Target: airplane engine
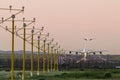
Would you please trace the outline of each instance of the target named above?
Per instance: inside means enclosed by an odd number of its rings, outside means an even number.
[[[101,54],[102,54],[101,50],[100,53]]]
[[[93,52],[94,55],[97,53]]]
[[[78,54],[78,52],[75,53]]]

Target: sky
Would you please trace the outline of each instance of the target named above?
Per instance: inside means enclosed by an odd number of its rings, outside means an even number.
[[[0,8],[8,8],[10,4],[14,8],[20,8],[23,6],[25,7],[25,11],[24,14],[20,14],[19,17],[19,18],[23,18],[24,17],[27,19],[33,19],[35,16],[36,20],[35,26],[36,28],[40,28],[43,26],[45,27],[44,32],[48,32],[50,33],[50,37],[55,39],[55,41],[59,43],[63,49],[68,50],[81,50],[85,47],[84,46],[85,41],[82,39],[85,38],[94,38],[94,40],[90,42],[87,42],[87,47],[88,49],[97,50],[106,50],[110,51],[105,54],[119,54],[120,52],[120,45],[119,40],[120,42],[120,35],[119,37],[120,31],[120,0],[1,0],[0,4]],[[0,35],[1,39],[0,44],[0,50],[10,50],[11,48],[11,34],[7,32],[1,28],[0,31],[1,34]],[[21,50],[22,48],[22,40],[18,39],[20,38],[15,38],[15,50]],[[6,17],[6,15],[10,15],[12,14],[8,11],[2,11],[1,9],[0,13],[0,17]],[[30,50],[30,45],[29,44],[26,48]]]

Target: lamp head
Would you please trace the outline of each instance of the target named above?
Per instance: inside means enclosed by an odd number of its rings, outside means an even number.
[[[12,6],[10,4],[9,9],[10,7],[10,11],[11,13]]]
[[[34,33],[34,29],[32,29],[31,31],[32,35]]]
[[[54,40],[54,38],[52,38],[52,43]]]
[[[49,33],[47,33],[48,38],[49,37]]]
[[[33,18],[33,22],[37,21],[35,20],[37,19]]]
[[[24,8],[25,8],[23,5],[22,10],[24,13]]]
[[[40,39],[40,36],[38,36],[38,39]]]
[[[23,23],[23,27],[26,27],[26,23]]]
[[[44,28],[43,26],[41,30],[42,30],[43,32]]]

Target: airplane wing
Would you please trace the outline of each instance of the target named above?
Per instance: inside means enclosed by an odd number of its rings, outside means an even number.
[[[76,54],[80,53],[83,54],[84,53],[83,50],[78,50],[80,51],[69,51],[69,54],[75,53]]]
[[[94,54],[98,53],[102,54],[103,52],[107,52],[107,50],[91,50],[87,52],[89,53],[93,53]]]
[[[97,53],[102,54],[102,52],[107,52],[107,50],[80,50],[76,51],[69,51],[70,55],[71,53],[80,54],[78,53],[84,54],[85,53],[90,54],[94,54],[95,55]]]

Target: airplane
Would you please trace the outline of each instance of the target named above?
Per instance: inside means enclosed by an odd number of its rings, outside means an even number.
[[[107,50],[96,50],[98,51],[93,50],[89,50],[86,48],[86,44],[85,43],[85,48],[83,50],[73,51],[69,51],[69,55],[70,54],[73,52],[77,53],[75,54],[81,53],[83,56],[81,60],[80,58],[80,60],[75,63],[77,63],[81,61],[87,61],[87,55],[90,54],[94,54],[95,55],[97,53],[101,54],[99,56],[99,58],[101,58],[102,52]],[[91,39],[87,38],[82,39],[85,40],[87,43],[87,41],[91,41],[95,38],[89,38]]]
[[[96,53],[100,53],[98,54],[102,55],[102,52],[106,50],[93,51],[95,50],[89,50],[86,48],[82,49],[84,50],[76,51],[69,51],[70,55],[72,52],[75,52],[76,54],[81,53],[83,55],[82,59],[79,60],[83,61],[87,61],[87,55],[90,54],[94,54],[95,56]]]

